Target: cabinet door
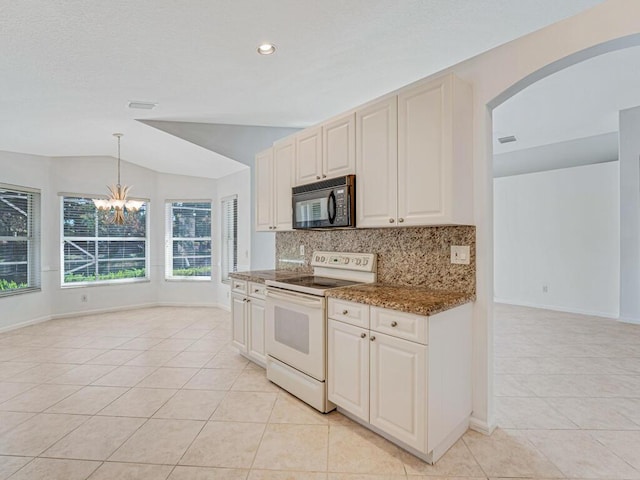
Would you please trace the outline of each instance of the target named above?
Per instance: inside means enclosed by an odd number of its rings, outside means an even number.
[[[279,143],[274,146],[274,167],[273,171],[274,181],[274,224],[276,230],[292,230],[292,188],[294,171],[295,149],[295,140],[292,138]]]
[[[296,157],[295,161],[296,173],[296,185],[300,185],[314,182],[322,179],[322,141],[321,128],[317,127],[305,130],[296,136]]]
[[[232,330],[232,344],[241,352],[246,353],[247,349],[247,338],[246,305],[246,297],[242,295],[232,294],[231,297],[231,308]]]
[[[426,434],[426,405],[427,347],[408,341],[371,331],[370,347],[370,423],[417,450],[424,451]]]
[[[323,175],[330,178],[351,174],[355,173],[355,114],[350,114],[346,116],[325,124],[322,128],[323,136]]]
[[[248,355],[254,360],[264,366],[266,364],[265,349],[265,301],[250,298],[248,304]]]
[[[330,319],[328,323],[328,370],[327,374],[328,390],[328,399],[345,410],[367,422],[369,421],[369,345],[368,330],[352,326]]]
[[[273,184],[273,149],[270,148],[256,155],[255,166],[255,185],[256,191],[255,195],[256,201],[256,231],[272,231],[274,226],[273,215],[273,199],[274,195]]]
[[[451,151],[452,135],[451,127],[450,76],[442,80],[438,80],[400,93],[398,97],[398,180],[401,187],[398,191],[398,221],[406,225],[421,225],[437,223],[447,220],[451,195]]]
[[[397,97],[393,96],[356,112],[356,183],[357,201],[356,205],[357,215],[356,223],[358,227],[375,227],[394,226],[397,214]]]

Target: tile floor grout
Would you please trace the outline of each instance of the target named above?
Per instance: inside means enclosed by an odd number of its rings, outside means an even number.
[[[623,326],[611,320],[519,307],[496,305],[496,409],[502,426],[489,438],[470,431],[433,467],[425,464],[378,437],[369,437],[365,430],[336,413],[323,416],[276,388],[229,347],[229,313],[213,308],[160,307],[54,320],[0,334],[0,418],[11,421],[0,433],[0,479],[6,478],[5,460],[15,479],[34,478],[39,468],[70,468],[79,476],[48,476],[67,480],[104,478],[110,472],[133,472],[144,467],[155,469],[144,478],[191,479],[190,475],[223,474],[251,480],[288,478],[286,473],[308,469],[326,480],[344,480],[348,473],[376,472],[379,478],[492,478],[520,477],[553,478],[640,478],[640,414],[640,326]],[[256,446],[249,449],[250,461],[233,459],[238,449],[214,444],[201,455],[193,448],[204,437],[208,426],[232,444],[231,428],[235,425],[263,426]],[[323,426],[322,464],[311,458],[300,463],[299,456],[287,457],[286,448],[303,451],[313,444],[304,435],[287,448],[286,433],[318,432],[317,426]],[[122,424],[137,428],[111,431],[112,439],[101,444],[82,445],[88,426]],[[47,444],[36,456],[23,455],[36,439],[37,424],[55,426],[37,448]],[[145,454],[141,438],[165,448],[177,461],[156,462],[163,459]],[[243,410],[267,406],[269,415],[242,417]],[[27,399],[37,411],[6,410]],[[101,402],[100,410],[87,415],[88,401]],[[174,427],[178,429],[168,447],[161,439]],[[5,384],[32,384],[25,390],[14,386],[3,396]],[[112,374],[116,385],[99,385],[100,380]],[[49,397],[33,399],[42,384]],[[122,400],[138,399],[139,404],[122,406]],[[587,453],[581,459],[572,449],[578,446]],[[352,453],[341,460],[339,445]],[[267,443],[270,452],[279,452],[274,458],[266,457]],[[89,452],[102,460],[86,460]],[[86,417],[79,425],[71,418]],[[55,406],[72,413],[56,413]],[[504,384],[511,377],[519,383]],[[122,419],[143,421],[118,423]],[[189,465],[181,464],[189,454]],[[93,463],[98,466],[86,476]],[[124,391],[112,398],[118,388]]]

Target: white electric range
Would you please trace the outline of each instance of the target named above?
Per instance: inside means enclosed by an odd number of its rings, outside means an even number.
[[[375,253],[314,252],[312,257],[313,275],[303,275],[279,281],[267,280],[265,342],[267,357],[267,378],[307,403],[321,412],[328,412],[336,408],[327,398],[326,378],[327,362],[327,311],[325,294],[330,289],[365,283],[374,283],[377,278],[377,263]]]

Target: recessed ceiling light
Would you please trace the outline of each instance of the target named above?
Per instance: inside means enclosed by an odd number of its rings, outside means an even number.
[[[497,139],[499,143],[503,144],[517,141],[517,139],[515,136],[511,135],[509,136],[501,137]]]
[[[257,49],[257,52],[262,55],[270,55],[274,53],[276,49],[275,45],[269,43],[266,43],[259,45]]]
[[[154,102],[131,101],[130,101],[128,104],[128,107],[134,109],[143,109],[150,110],[156,107],[158,104]]]

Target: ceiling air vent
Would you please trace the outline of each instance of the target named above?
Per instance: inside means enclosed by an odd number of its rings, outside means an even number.
[[[497,139],[499,143],[503,144],[508,143],[514,142],[517,140],[515,136],[514,135],[510,135],[510,136],[501,137]]]
[[[150,110],[156,107],[158,103],[151,102],[131,101],[128,103],[128,107],[132,109],[143,109]]]

